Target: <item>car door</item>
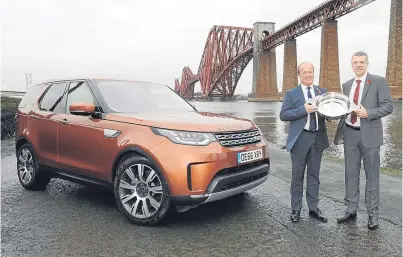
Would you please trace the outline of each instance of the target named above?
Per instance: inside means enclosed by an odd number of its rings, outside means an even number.
[[[66,95],[67,100],[66,109],[64,116],[59,116],[58,141],[58,164],[63,170],[91,178],[105,179],[107,171],[103,170],[99,167],[100,157],[104,151],[103,141],[105,140],[104,135],[104,129],[99,125],[105,121],[90,116],[76,115],[71,114],[68,107],[75,102],[90,102],[99,108],[96,100],[87,82],[85,81],[72,81],[69,85]]]
[[[28,137],[33,146],[39,163],[49,166],[54,167],[57,165],[57,155],[58,157],[57,140],[58,120],[60,115],[64,115],[65,107],[64,102],[62,101],[65,91],[67,83],[63,82],[55,83],[50,85],[36,106],[32,108],[29,114]]]

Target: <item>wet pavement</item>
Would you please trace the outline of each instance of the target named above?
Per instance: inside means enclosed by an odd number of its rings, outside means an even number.
[[[4,140],[2,144],[1,177],[1,256],[366,256],[402,256],[402,181],[400,176],[381,175],[381,209],[380,228],[376,231],[369,231],[366,227],[367,218],[363,198],[365,179],[364,172],[361,173],[361,202],[357,222],[347,225],[336,225],[336,219],[346,209],[343,203],[344,185],[343,163],[325,159],[322,163],[320,195],[320,207],[329,220],[326,224],[312,219],[308,217],[305,200],[300,223],[294,224],[289,220],[289,192],[291,164],[288,153],[275,146],[271,149],[272,166],[270,176],[264,184],[242,195],[202,206],[184,213],[173,212],[159,225],[152,227],[144,227],[132,225],[118,212],[112,193],[95,187],[87,187],[56,179],[52,180],[45,191],[33,192],[25,190],[20,186],[16,173],[16,159],[12,152],[13,140]]]

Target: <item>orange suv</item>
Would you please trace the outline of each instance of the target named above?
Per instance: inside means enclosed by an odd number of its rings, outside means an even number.
[[[76,182],[93,183],[109,187],[113,190],[119,210],[134,224],[155,224],[165,216],[170,206],[175,206],[180,211],[235,195],[257,186],[267,179],[270,164],[268,146],[257,126],[249,120],[209,113],[198,112],[194,107],[167,86],[158,84],[132,81],[87,78],[83,79],[60,80],[43,83],[31,87],[20,102],[16,116],[16,150],[18,178],[24,188],[32,190],[40,190],[45,188],[52,177],[60,178]]]

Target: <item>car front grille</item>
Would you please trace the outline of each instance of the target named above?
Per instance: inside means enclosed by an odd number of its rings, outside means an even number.
[[[247,131],[228,132],[218,133],[214,133],[215,136],[221,144],[222,145],[228,147],[233,146],[237,146],[251,144],[259,142],[262,140],[259,130],[251,130]]]

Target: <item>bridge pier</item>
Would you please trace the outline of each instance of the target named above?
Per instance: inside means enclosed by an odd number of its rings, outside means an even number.
[[[277,84],[276,69],[276,55],[275,48],[268,51],[263,51],[261,42],[264,37],[274,33],[275,27],[275,23],[269,22],[255,22],[254,25],[254,43],[255,41],[253,52],[253,78],[252,93],[250,93],[248,97],[248,101],[280,101],[280,96],[278,92]]]
[[[284,63],[283,78],[282,95],[289,90],[297,86],[298,85],[297,66],[297,52],[296,39],[290,39],[285,42],[284,47]]]
[[[402,74],[402,0],[391,0],[390,22],[389,33],[388,54],[386,76],[389,85],[392,98],[394,100],[402,101],[402,89],[403,85]]]
[[[277,85],[276,68],[276,52],[271,50],[267,52],[262,52],[259,56],[259,68],[256,75],[256,90],[255,101],[280,101]]]
[[[320,73],[319,86],[323,87],[328,89],[328,92],[341,92],[339,65],[338,42],[337,20],[325,20],[322,25],[321,48],[320,69]]]

